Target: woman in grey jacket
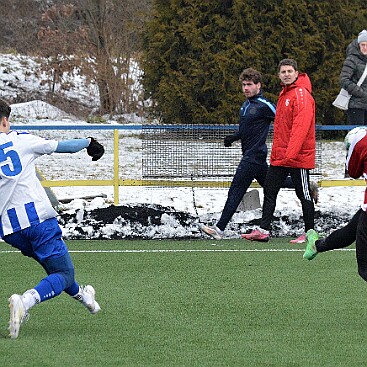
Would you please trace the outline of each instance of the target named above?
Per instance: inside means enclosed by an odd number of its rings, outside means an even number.
[[[359,87],[357,83],[362,75],[366,66],[367,60],[367,30],[363,30],[359,34],[358,38],[352,41],[348,46],[346,52],[347,56],[343,64],[340,76],[340,86],[345,89],[352,95],[347,112],[348,124],[353,125],[367,125],[367,77]]]

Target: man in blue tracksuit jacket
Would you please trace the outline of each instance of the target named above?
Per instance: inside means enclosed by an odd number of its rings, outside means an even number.
[[[225,228],[233,215],[236,211],[244,195],[254,179],[263,187],[268,167],[267,160],[267,149],[266,140],[269,130],[270,123],[274,120],[276,110],[275,105],[264,97],[261,90],[261,82],[262,78],[261,73],[256,70],[251,68],[247,68],[240,74],[239,79],[243,92],[247,99],[243,104],[240,110],[239,125],[239,129],[237,133],[225,137],[224,144],[227,147],[231,146],[234,141],[241,140],[242,150],[243,156],[238,166],[230,186],[227,199],[221,216],[217,224],[213,227],[201,225],[200,229],[207,234],[216,239],[222,239]]]

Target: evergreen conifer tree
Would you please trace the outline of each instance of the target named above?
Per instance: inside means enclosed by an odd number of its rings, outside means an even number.
[[[297,60],[300,71],[308,73],[313,84],[313,93],[317,106],[317,124],[341,124],[345,122],[344,114],[331,105],[339,89],[339,75],[345,55],[346,46],[366,27],[365,22],[367,11],[365,4],[359,0],[308,1],[304,0],[258,0],[254,2],[243,0],[154,0],[153,13],[151,19],[147,25],[144,40],[144,86],[154,102],[154,110],[164,123],[225,124],[238,122],[238,110],[244,99],[238,81],[238,76],[245,67],[253,67],[262,72],[264,78],[263,83],[265,95],[275,102],[281,88],[277,74],[277,65],[282,58],[293,58]]]

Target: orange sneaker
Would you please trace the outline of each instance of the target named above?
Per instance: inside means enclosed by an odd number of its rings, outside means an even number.
[[[254,241],[264,242],[268,242],[270,237],[269,232],[264,230],[258,229],[256,229],[251,232],[252,233],[246,234],[242,234],[241,237],[247,240]]]

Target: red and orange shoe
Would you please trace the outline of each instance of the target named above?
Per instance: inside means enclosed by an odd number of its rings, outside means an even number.
[[[270,238],[270,236],[269,231],[264,230],[260,228],[252,231],[251,233],[247,234],[242,234],[241,237],[247,240],[253,241],[264,242],[268,242]]]
[[[290,243],[294,244],[305,243],[306,241],[306,233],[304,233],[297,238],[290,241]]]

